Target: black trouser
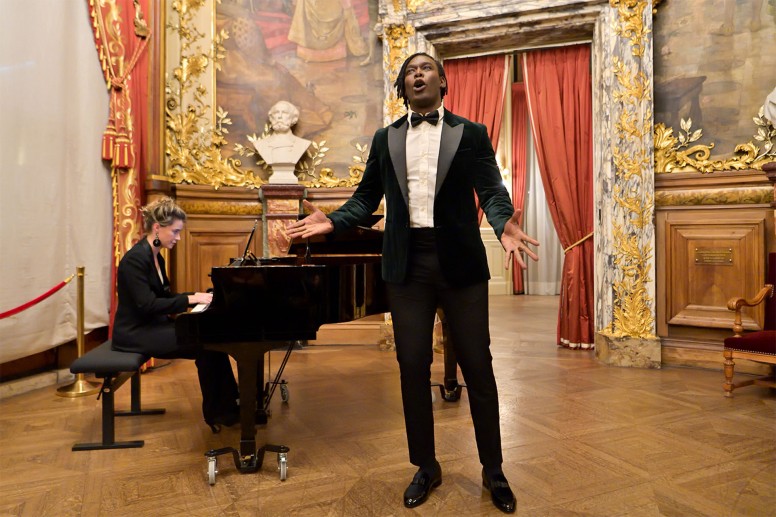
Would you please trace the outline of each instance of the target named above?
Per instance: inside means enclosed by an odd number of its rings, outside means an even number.
[[[487,281],[461,288],[451,287],[444,279],[441,272],[432,230],[413,230],[408,277],[404,284],[388,283],[388,293],[392,316],[397,355],[400,368],[402,395],[406,430],[411,463],[421,467],[430,466],[435,459],[434,429],[430,383],[430,371],[433,355],[432,345],[434,317],[438,306],[443,308],[448,321],[452,342],[467,387],[480,462],[486,469],[498,469],[502,462],[497,389],[492,367],[488,314],[488,292]]]
[[[153,354],[156,358],[171,359],[193,359],[197,367],[199,382],[202,395],[202,408],[204,420],[210,425],[219,416],[239,413],[237,402],[239,392],[228,354],[196,347],[180,347],[174,350],[161,354]],[[173,334],[169,338],[176,340],[174,326],[165,327],[165,332]]]

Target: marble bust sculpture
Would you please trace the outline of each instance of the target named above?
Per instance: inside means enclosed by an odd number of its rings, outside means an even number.
[[[772,92],[767,96],[764,105],[764,117],[776,128],[776,88],[774,88]]]
[[[292,103],[285,101],[279,101],[271,107],[268,113],[270,125],[273,132],[265,138],[251,140],[257,152],[266,163],[271,166],[273,172],[269,179],[269,184],[296,184],[298,180],[294,173],[296,165],[310,145],[311,141],[295,136],[290,129],[298,122],[299,111]]]

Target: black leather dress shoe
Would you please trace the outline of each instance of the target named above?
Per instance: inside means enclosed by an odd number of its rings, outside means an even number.
[[[216,434],[220,432],[222,427],[230,427],[236,424],[240,421],[240,416],[239,412],[230,411],[220,415],[218,415],[209,420],[206,420],[207,425],[211,428],[212,432]]]
[[[488,476],[483,469],[482,477],[483,481],[483,486],[490,491],[493,504],[501,511],[507,513],[514,513],[516,509],[516,499],[504,475],[502,474],[497,474],[493,476]]]
[[[412,508],[418,506],[424,502],[427,498],[432,489],[440,485],[442,481],[441,472],[441,468],[437,462],[435,471],[430,473],[421,469],[416,473],[411,483],[405,491],[403,498],[405,507]]]

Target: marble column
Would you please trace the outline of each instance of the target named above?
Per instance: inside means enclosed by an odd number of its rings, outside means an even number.
[[[594,132],[595,138],[594,161],[596,212],[595,246],[596,356],[601,362],[621,366],[661,368],[661,342],[656,335],[655,301],[654,224],[653,220],[654,204],[653,89],[652,1],[610,0],[610,6],[602,11],[594,34],[594,76],[601,79],[594,90]]]

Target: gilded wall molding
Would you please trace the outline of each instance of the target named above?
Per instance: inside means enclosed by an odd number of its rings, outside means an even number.
[[[185,199],[178,199],[177,202],[187,214],[226,215],[234,216],[245,215],[261,215],[263,211],[260,203],[241,203],[233,201],[197,201]]]
[[[675,135],[673,129],[661,123],[654,127],[655,174],[692,171],[704,173],[711,173],[729,170],[762,169],[763,164],[776,160],[776,129],[764,116],[764,107],[761,107],[757,115],[752,118],[757,130],[753,140],[736,146],[733,157],[725,159],[712,159],[711,152],[715,146],[713,142],[707,145],[698,144],[690,145],[702,137],[703,129],[692,129],[692,119],[681,119],[679,132]],[[760,141],[760,145],[753,143]]]
[[[644,56],[647,35],[652,31],[644,27],[644,10],[648,7],[649,2],[645,0],[610,0],[610,5],[618,10],[620,22],[615,31],[620,37],[629,39],[633,56],[640,57]]]
[[[769,186],[759,187],[732,187],[686,191],[659,191],[655,193],[655,203],[657,207],[676,206],[719,205],[760,204],[768,205],[773,199],[773,188]]]

